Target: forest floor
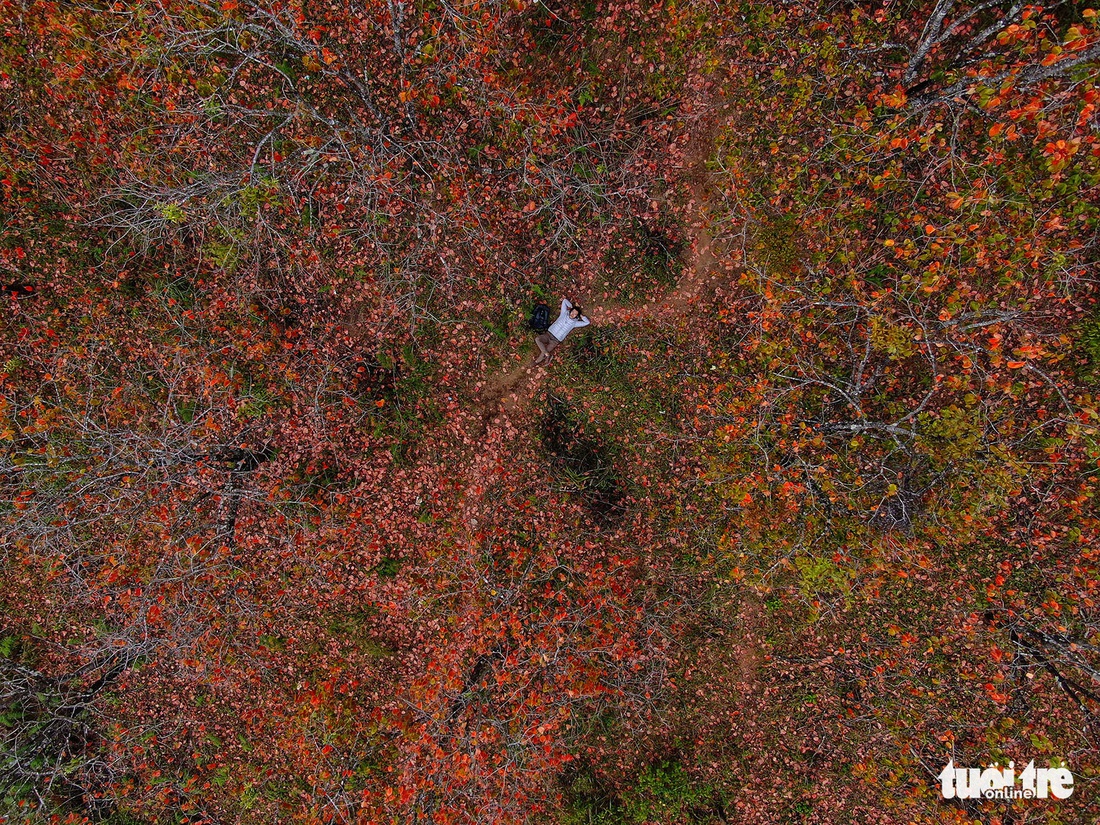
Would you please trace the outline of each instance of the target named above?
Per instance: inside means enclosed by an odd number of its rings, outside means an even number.
[[[684,247],[681,274],[674,286],[664,293],[634,304],[620,302],[606,290],[593,296],[586,311],[594,326],[618,326],[645,320],[668,323],[711,305],[717,290],[736,283],[743,271],[734,254],[715,235],[713,217],[720,193],[708,162],[715,152],[715,136],[719,130],[721,113],[726,110],[720,101],[704,100],[698,107],[699,116],[688,131],[680,171],[686,201],[675,210],[681,215],[688,243]],[[539,366],[533,366],[526,348],[515,356],[512,368],[488,377],[480,397],[478,439],[483,444],[505,444],[508,430],[519,431],[522,415],[537,398],[557,358]],[[737,625],[739,629],[731,662],[735,668],[735,692],[742,697],[755,695],[762,656],[762,637],[765,612],[762,601],[748,588],[741,588]],[[477,502],[491,486],[477,469],[491,467],[492,461],[472,465],[474,471],[466,486],[467,512],[476,512]],[[755,703],[743,702],[741,711],[747,714]]]
[[[699,107],[701,115],[689,133],[681,167],[682,180],[686,185],[688,199],[682,210],[688,242],[682,274],[673,288],[663,295],[635,304],[618,303],[605,291],[594,296],[587,314],[594,326],[617,326],[646,319],[666,322],[689,313],[709,291],[713,291],[724,280],[736,279],[739,271],[713,240],[711,225],[712,201],[715,193],[713,177],[706,163],[713,153],[718,105],[705,100]],[[480,398],[480,417],[483,433],[491,426],[525,408],[538,392],[554,360],[535,367],[524,352],[511,369],[488,378]]]

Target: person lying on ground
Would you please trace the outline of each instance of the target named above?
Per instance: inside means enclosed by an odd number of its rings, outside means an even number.
[[[563,299],[558,319],[549,327],[548,331],[537,336],[535,341],[541,353],[534,362],[535,366],[549,361],[553,352],[565,339],[572,330],[590,324],[590,320],[582,314],[581,308],[575,306],[567,299]]]

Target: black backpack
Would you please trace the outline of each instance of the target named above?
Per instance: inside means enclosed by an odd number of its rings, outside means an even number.
[[[533,331],[541,333],[546,331],[550,325],[550,308],[544,303],[539,303],[533,309],[529,321],[529,326]]]

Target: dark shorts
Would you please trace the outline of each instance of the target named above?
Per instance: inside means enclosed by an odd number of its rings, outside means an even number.
[[[548,332],[539,335],[536,340],[542,344],[546,351],[548,353],[552,352],[561,342]]]

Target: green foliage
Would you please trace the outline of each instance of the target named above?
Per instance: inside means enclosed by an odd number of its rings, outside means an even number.
[[[653,227],[636,217],[623,227],[621,233],[605,254],[603,278],[622,301],[637,302],[667,289],[677,281],[682,271],[682,244],[674,239],[674,233],[671,227],[663,225]]]
[[[529,17],[527,25],[539,50],[549,55],[553,55],[569,32],[569,23],[547,6],[540,4]]]
[[[754,247],[769,275],[775,278],[787,278],[801,264],[803,256],[798,244],[798,224],[796,216],[788,213],[776,216],[768,215],[763,218],[753,234]]]
[[[494,341],[499,343],[506,341],[510,338],[510,333],[513,321],[516,316],[516,307],[504,297],[490,304],[489,311],[479,317],[479,322],[484,330],[490,333]]]
[[[603,518],[612,518],[621,511],[620,503],[623,493],[606,442],[586,432],[582,423],[574,418],[570,406],[560,398],[549,395],[543,405],[544,411],[539,429],[539,435],[544,449],[552,459],[559,483],[564,491],[580,496],[593,514]]]
[[[109,814],[105,819],[101,820],[102,825],[155,825],[149,820],[142,817],[135,813],[121,809],[116,809]]]
[[[240,259],[237,246],[233,243],[228,243],[213,241],[208,243],[203,247],[206,256],[216,268],[228,274],[234,274]]]
[[[569,808],[564,812],[561,825],[628,825],[628,820],[619,801],[602,787],[591,771],[585,770],[578,773],[572,780],[567,790]]]
[[[176,411],[179,420],[186,424],[190,424],[194,420],[194,416],[197,408],[197,401],[194,399],[184,399],[177,402]]]
[[[628,388],[630,375],[636,360],[629,351],[628,343],[635,330],[619,327],[597,327],[584,329],[580,334],[574,333],[571,337],[568,355],[567,376],[569,380],[584,385],[602,385],[611,384],[621,391]]]
[[[873,316],[869,322],[869,339],[874,348],[885,353],[893,360],[897,360],[906,358],[916,353],[916,348],[911,331],[901,326],[892,324],[880,316]]]
[[[800,578],[800,588],[806,597],[816,597],[820,594],[829,595],[837,593],[846,594],[850,591],[851,582],[849,574],[840,568],[830,559],[822,557],[800,556],[794,561]]]
[[[278,179],[273,177],[261,177],[256,184],[243,187],[236,195],[236,203],[241,216],[246,219],[252,219],[256,217],[261,206],[272,206],[278,204],[281,185]]]
[[[1082,357],[1084,364],[1080,371],[1082,377],[1093,382],[1100,376],[1100,314],[1098,314],[1081,325],[1078,332],[1076,346]]]
[[[240,397],[238,412],[246,418],[260,418],[273,408],[273,397],[266,387],[254,387],[249,394]]]
[[[198,295],[193,281],[189,277],[178,276],[176,277],[165,277],[157,280],[154,285],[154,292],[160,299],[162,303],[172,311],[180,312],[194,308]]]
[[[187,214],[181,205],[174,203],[158,203],[155,208],[163,218],[169,222],[177,225],[184,223],[187,219]]]
[[[964,409],[954,404],[934,414],[922,415],[922,429],[928,449],[944,461],[971,459],[981,449],[982,443],[980,423],[976,419],[976,411]]]
[[[279,635],[270,633],[261,635],[258,640],[261,646],[271,651],[278,652],[286,650],[287,644],[287,640]]]
[[[220,787],[226,786],[231,777],[231,769],[229,765],[223,765],[211,774],[211,781],[216,785]]]
[[[374,433],[379,436],[385,434],[393,440],[390,449],[396,461],[403,462],[407,460],[429,430],[443,419],[432,381],[434,370],[432,363],[420,357],[416,347],[410,344],[402,349],[400,358],[395,359],[379,354],[379,364],[386,370],[386,364],[392,364],[389,377],[371,391],[371,398],[378,399],[366,405],[374,422]]]
[[[321,228],[321,219],[320,212],[316,205],[311,201],[307,201],[301,208],[299,214],[299,221],[302,228],[309,230],[315,230]]]
[[[262,795],[260,788],[252,782],[248,782],[242,788],[240,793],[239,802],[241,810],[248,811],[252,809],[260,799]]]
[[[621,796],[621,800],[626,821],[638,824],[675,822],[695,819],[694,809],[705,805],[712,795],[711,789],[694,784],[678,761],[665,761],[649,767],[639,775],[635,786]]]
[[[362,642],[360,646],[364,653],[373,658],[378,659],[384,659],[389,658],[395,655],[395,651],[388,646],[376,640],[371,639]]]
[[[401,566],[401,560],[397,558],[392,558],[388,557],[382,559],[374,569],[374,573],[382,578],[392,579],[396,576]]]
[[[0,656],[7,658],[13,659],[18,657],[21,647],[20,640],[15,636],[6,636],[0,639]]]

